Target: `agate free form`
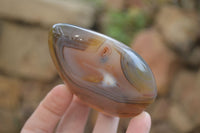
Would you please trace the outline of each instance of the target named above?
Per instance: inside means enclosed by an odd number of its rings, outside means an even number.
[[[52,28],[49,34],[49,42],[50,52],[53,60],[60,75],[64,81],[69,87],[70,90],[89,106],[97,110],[109,115],[123,117],[131,117],[136,115],[142,112],[149,104],[153,102],[157,94],[156,86],[154,78],[152,73],[150,69],[143,59],[136,53],[131,49],[120,42],[113,39],[102,34],[89,30],[79,27],[67,24],[55,24]]]

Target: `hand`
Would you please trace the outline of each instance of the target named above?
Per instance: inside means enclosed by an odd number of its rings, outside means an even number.
[[[84,129],[87,119],[89,112],[89,107],[88,107],[84,104],[75,96],[73,97],[72,93],[63,85],[59,85],[54,88],[53,88],[39,105],[35,111],[27,121],[21,131],[21,133],[53,133],[54,131],[57,133],[81,133],[85,130]],[[93,130],[93,133],[116,133],[118,127],[119,119],[120,118],[116,117],[107,116],[101,113],[99,113],[96,124]],[[127,131],[127,133],[148,133],[150,129],[151,121],[150,115],[146,112],[142,112],[141,114],[133,118],[132,119],[129,124]]]

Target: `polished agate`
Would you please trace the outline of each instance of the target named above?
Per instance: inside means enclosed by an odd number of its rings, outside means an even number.
[[[142,112],[149,104],[153,102],[157,94],[155,81],[152,73],[150,69],[143,59],[135,52],[131,49],[120,42],[99,33],[79,27],[67,24],[55,24],[50,31],[49,36],[49,41],[50,53],[58,71],[64,82],[68,85],[70,90],[89,106],[97,110],[109,115],[122,117],[131,117],[136,115]]]

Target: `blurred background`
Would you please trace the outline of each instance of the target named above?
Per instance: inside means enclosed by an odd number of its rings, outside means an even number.
[[[48,46],[48,32],[50,27],[56,23],[68,23],[88,28],[103,33],[116,39],[128,45],[141,55],[150,66],[155,76],[158,88],[158,95],[156,101],[146,110],[152,115],[152,124],[151,133],[200,133],[200,0],[0,0],[0,133],[10,133],[19,132],[24,123],[34,110],[45,95],[50,91],[52,87],[62,82],[58,75],[50,56]],[[90,133],[96,120],[97,112],[92,110],[84,133]],[[118,133],[125,133],[130,118],[121,118]]]

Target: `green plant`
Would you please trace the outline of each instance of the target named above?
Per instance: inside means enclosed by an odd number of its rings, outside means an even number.
[[[138,32],[146,27],[148,22],[148,18],[146,14],[142,10],[134,8],[126,11],[113,11],[109,12],[109,20],[106,26],[105,30],[105,34],[114,38],[126,44],[130,44],[130,43],[133,39],[133,38]]]

